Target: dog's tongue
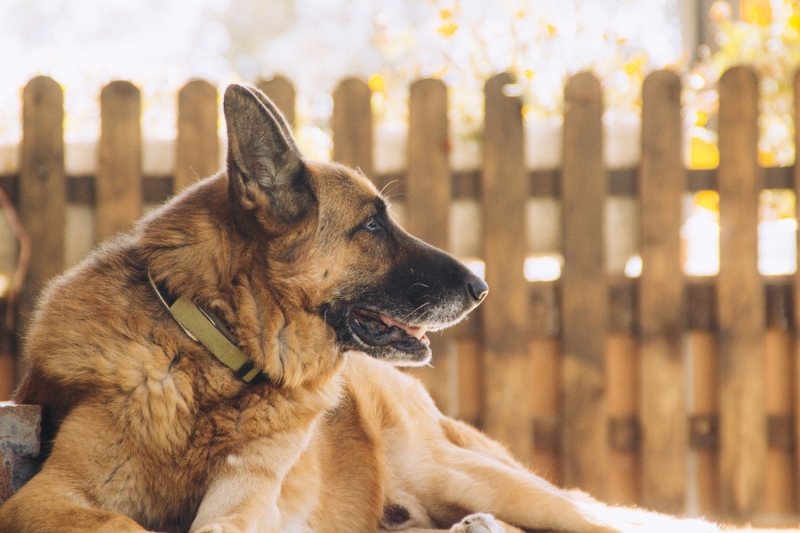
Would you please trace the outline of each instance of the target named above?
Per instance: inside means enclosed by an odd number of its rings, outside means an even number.
[[[390,317],[384,315],[380,315],[380,319],[388,326],[390,327],[394,326],[404,331],[408,336],[416,338],[421,340],[425,335],[427,327],[418,327],[410,326],[406,324],[393,319]]]

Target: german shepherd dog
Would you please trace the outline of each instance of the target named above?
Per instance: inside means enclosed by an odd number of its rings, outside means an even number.
[[[263,94],[248,86],[232,85],[225,91],[224,104],[229,141],[227,170],[198,183],[140,222],[132,232],[104,245],[82,264],[54,281],[43,295],[27,335],[25,353],[31,368],[16,395],[16,401],[46,405],[57,430],[42,471],[0,508],[0,533],[177,531],[203,533],[366,531],[442,527],[458,531],[519,531],[479,512],[492,512],[518,527],[559,529],[578,533],[619,531],[592,519],[583,498],[557,489],[521,467],[501,447],[465,425],[440,415],[420,384],[388,364],[424,365],[431,356],[426,332],[455,324],[486,297],[488,286],[454,258],[412,237],[391,221],[386,201],[363,175],[341,165],[304,161],[281,114]]]

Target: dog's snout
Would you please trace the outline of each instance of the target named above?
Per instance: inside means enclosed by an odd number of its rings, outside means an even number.
[[[467,289],[471,297],[472,297],[476,304],[481,303],[488,293],[488,284],[481,278],[475,275],[471,275],[467,282]]]

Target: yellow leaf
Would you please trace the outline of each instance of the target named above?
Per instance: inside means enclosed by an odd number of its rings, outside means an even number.
[[[703,111],[699,109],[696,113],[696,118],[695,125],[698,126],[703,126],[707,123],[708,119],[708,115]]]
[[[369,88],[374,92],[381,92],[385,90],[385,80],[380,74],[376,74],[369,77],[368,84]]]
[[[698,191],[694,197],[695,204],[705,209],[712,211],[717,211],[719,208],[719,196],[716,191],[708,190]]]
[[[690,144],[690,164],[692,169],[711,169],[716,168],[719,164],[719,152],[715,143],[696,137],[692,137]]]
[[[448,37],[452,36],[459,28],[458,25],[451,22],[447,22],[442,25],[437,31]]]
[[[740,7],[740,12],[741,18],[745,23],[755,24],[766,27],[771,23],[772,15],[772,9],[770,0],[741,0]]]

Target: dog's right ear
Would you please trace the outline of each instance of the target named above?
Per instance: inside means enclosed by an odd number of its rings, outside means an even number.
[[[305,169],[300,152],[283,117],[274,105],[267,106],[268,98],[255,88],[233,84],[226,89],[223,103],[228,135],[228,175],[231,182],[231,194],[236,195],[243,207],[249,210],[264,208],[280,223],[295,223],[304,216],[314,200],[304,177]],[[267,205],[261,200],[267,197]]]

